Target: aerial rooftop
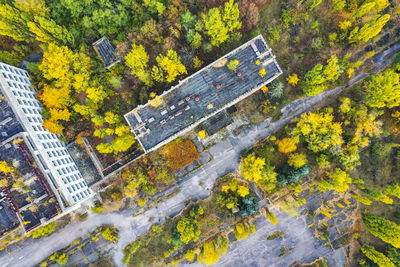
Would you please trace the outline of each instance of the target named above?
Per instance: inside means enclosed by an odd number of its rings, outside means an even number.
[[[106,37],[102,37],[102,38],[93,43],[93,47],[104,63],[107,69],[110,68],[117,63],[121,61],[116,57],[114,49],[109,41]]]
[[[11,108],[8,104],[6,100],[3,98],[5,98],[0,92],[0,146],[5,141],[16,134],[20,132],[24,131],[22,126],[16,118],[14,113]]]
[[[280,75],[282,72],[265,40],[259,35],[201,70],[181,81],[178,85],[165,92],[157,99],[138,107],[125,115],[126,119],[132,130],[145,152],[154,150],[171,141],[227,107],[231,106],[260,89]],[[226,63],[236,59],[240,61],[236,71],[227,70]],[[266,71],[264,77],[259,76],[259,72],[263,67]]]

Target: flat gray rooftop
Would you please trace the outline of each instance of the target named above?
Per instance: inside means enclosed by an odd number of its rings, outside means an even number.
[[[24,130],[22,126],[17,119],[14,113],[2,94],[0,92],[0,145],[9,138],[20,132],[23,132]]]
[[[238,102],[259,89],[279,76],[282,72],[270,50],[261,35],[246,43],[225,56],[182,81],[177,86],[161,94],[162,104],[156,107],[150,105],[151,101],[145,105],[140,106],[124,115],[136,137],[146,152],[153,150],[170,141],[186,131],[193,128],[206,119],[214,115],[218,112]],[[228,70],[224,63],[236,59],[240,62],[235,72]],[[263,67],[267,72],[264,77],[259,76],[259,72]],[[255,64],[258,59],[261,64]]]

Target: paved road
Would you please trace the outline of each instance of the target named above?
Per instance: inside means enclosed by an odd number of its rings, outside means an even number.
[[[279,221],[275,226],[267,220],[263,215],[255,221],[256,231],[257,232],[244,240],[240,240],[231,244],[228,249],[227,254],[221,257],[217,264],[210,266],[233,267],[241,267],[246,266],[259,267],[263,266],[276,267],[288,266],[297,261],[307,263],[311,262],[320,257],[323,257],[328,260],[330,266],[344,266],[346,261],[345,257],[341,250],[333,251],[330,247],[324,246],[323,241],[314,237],[311,229],[306,226],[305,218],[295,217],[291,217],[274,209],[274,213]],[[284,237],[273,240],[267,240],[267,237],[277,231],[284,233]],[[281,250],[285,247],[294,249],[285,255],[280,256]],[[179,266],[186,266],[199,267],[203,265],[196,263],[190,264],[182,264]]]
[[[297,100],[295,105],[289,105],[283,109],[284,116],[278,121],[271,123],[267,120],[257,125],[253,125],[243,131],[237,136],[229,136],[224,140],[212,146],[209,150],[214,160],[199,170],[191,174],[183,181],[179,183],[180,193],[137,216],[130,216],[136,211],[131,209],[125,211],[106,214],[97,214],[91,213],[85,221],[70,224],[60,231],[48,237],[37,240],[30,240],[13,247],[11,253],[0,252],[0,267],[7,266],[23,267],[32,266],[41,262],[43,258],[64,247],[102,224],[114,224],[120,231],[120,237],[113,259],[116,264],[121,265],[121,260],[123,256],[122,249],[137,237],[146,233],[153,223],[163,222],[166,216],[178,213],[184,206],[185,200],[192,199],[207,198],[215,180],[219,177],[237,169],[240,157],[240,152],[250,147],[257,141],[266,137],[289,122],[295,117],[309,110],[325,99],[341,92],[345,87],[350,86],[365,78],[369,74],[360,74],[350,81],[347,85],[330,90],[313,97]],[[375,55],[376,65],[381,69],[391,61],[384,60],[384,56]],[[386,55],[400,48],[399,42],[384,52]],[[258,238],[256,233],[254,237],[244,240],[246,242]]]

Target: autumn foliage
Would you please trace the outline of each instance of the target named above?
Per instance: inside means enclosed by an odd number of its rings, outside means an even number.
[[[165,156],[168,161],[168,165],[171,169],[176,170],[183,168],[193,163],[194,160],[198,161],[200,155],[197,150],[196,147],[192,141],[188,140],[178,139],[169,143],[162,148],[161,154]]]

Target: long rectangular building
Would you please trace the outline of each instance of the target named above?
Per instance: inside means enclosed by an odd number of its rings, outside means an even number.
[[[35,161],[40,168],[55,194],[63,210],[73,206],[87,199],[93,195],[65,145],[60,139],[60,135],[52,134],[42,126],[43,119],[41,114],[42,108],[41,104],[36,98],[36,92],[32,85],[27,71],[4,63],[0,63],[0,90],[5,97],[15,116],[12,118],[0,118],[4,123],[11,124],[21,124],[22,130],[22,135]],[[3,138],[16,133],[11,133],[2,132]],[[21,130],[17,127],[8,127],[13,131],[17,131]],[[3,140],[2,144],[7,142],[10,140]]]
[[[155,150],[190,130],[219,112],[237,103],[260,89],[278,77],[282,72],[275,58],[263,37],[260,35],[183,80],[177,85],[144,105],[139,106],[124,116],[145,153]],[[232,60],[239,60],[236,71],[229,70],[226,65]]]

